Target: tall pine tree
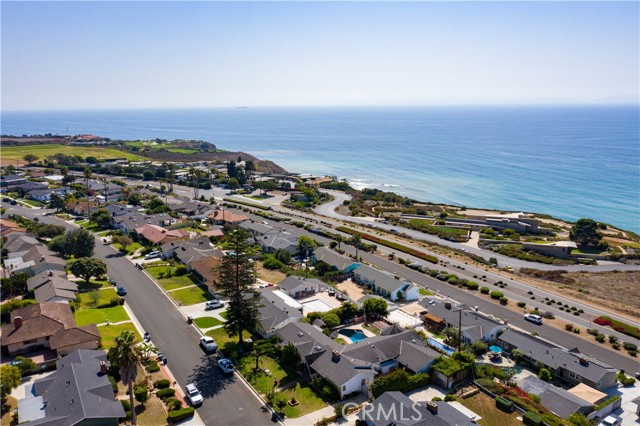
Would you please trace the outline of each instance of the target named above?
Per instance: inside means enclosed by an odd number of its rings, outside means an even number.
[[[251,249],[248,243],[249,234],[240,230],[233,230],[225,237],[228,247],[231,251],[224,257],[219,269],[219,286],[223,295],[229,299],[227,311],[227,320],[224,325],[226,332],[233,337],[238,336],[239,345],[243,343],[243,331],[248,331],[254,329],[259,314],[258,310],[260,297],[254,286],[257,279],[256,265],[250,261]]]

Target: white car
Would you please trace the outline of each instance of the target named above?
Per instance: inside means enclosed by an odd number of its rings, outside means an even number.
[[[234,369],[234,366],[231,360],[224,358],[222,358],[217,361],[218,365],[224,373],[233,373]]]
[[[203,402],[203,398],[199,391],[196,387],[195,385],[190,383],[186,385],[186,395],[190,402],[192,406],[197,406],[202,404]]]
[[[538,325],[541,325],[542,323],[542,317],[538,315],[532,314],[526,314],[525,316],[524,314],[524,319],[528,321],[532,322]]]
[[[213,300],[212,300],[205,302],[205,310],[220,308],[224,306],[224,304],[222,301],[215,299]]]
[[[610,415],[606,417],[599,423],[599,425],[597,426],[617,426],[621,424],[622,420],[621,418],[615,415]]]
[[[202,348],[208,351],[215,351],[218,349],[218,345],[215,343],[214,339],[209,336],[204,336],[200,338],[200,344]]]
[[[145,259],[151,259],[155,258],[162,257],[162,253],[159,251],[153,251],[145,255]]]

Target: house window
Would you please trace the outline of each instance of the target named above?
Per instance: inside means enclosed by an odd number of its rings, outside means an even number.
[[[30,340],[26,340],[22,343],[25,344],[29,344],[36,343],[37,341],[37,339],[28,339]]]
[[[343,385],[342,390],[345,391],[346,391],[346,385]]]

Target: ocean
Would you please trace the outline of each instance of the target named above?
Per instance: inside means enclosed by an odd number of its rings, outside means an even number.
[[[638,106],[515,106],[511,107],[430,107],[240,108],[2,112],[1,134],[92,134],[117,139],[193,139],[209,141],[224,150],[243,151],[275,162],[292,172],[334,175],[348,180],[355,188],[375,187],[425,201],[485,208],[543,213],[569,220],[588,217],[640,233],[640,110]]]

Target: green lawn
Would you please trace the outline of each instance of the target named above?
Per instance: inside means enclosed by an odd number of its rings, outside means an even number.
[[[111,299],[115,297],[119,297],[113,287],[105,290],[97,290],[100,297],[97,303],[97,305],[105,303],[109,303]],[[92,301],[90,296],[91,292],[86,293],[77,294],[80,301],[78,305],[78,309],[95,307]]]
[[[223,322],[213,317],[200,317],[194,319],[194,323],[200,328],[210,328],[219,325],[221,325]]]
[[[76,222],[76,224],[92,232],[99,232],[103,230],[94,222],[90,222],[87,220],[82,220],[84,221]]]
[[[132,242],[131,244],[127,246],[127,253],[128,255],[132,254],[137,250],[141,248],[144,248],[144,246],[138,242]],[[122,246],[119,244],[112,244],[111,246],[116,249],[116,250],[121,251]]]
[[[187,288],[173,291],[168,293],[173,299],[182,305],[192,305],[198,303],[204,302],[213,298],[209,293],[205,286],[195,286]]]
[[[98,328],[102,337],[102,348],[106,350],[114,346],[114,342],[113,339],[123,331],[128,330],[134,332],[135,336],[135,341],[136,343],[141,341],[141,337],[137,331],[133,323],[127,323],[112,325],[107,325],[99,326]]]
[[[226,320],[227,318],[227,311],[224,311],[220,313],[219,316]]]
[[[419,295],[428,296],[436,294],[432,292],[423,288],[419,288]]]
[[[145,271],[157,280],[161,272],[164,275],[173,267],[166,265],[163,266],[159,266],[145,267]]]
[[[45,205],[43,203],[36,200],[30,199],[21,199],[21,201],[35,207],[41,207]]]
[[[507,413],[497,408],[494,399],[481,392],[469,398],[457,400],[464,406],[483,417],[478,423],[481,426],[518,426],[523,424],[516,419],[520,414],[516,412]]]
[[[296,378],[296,373],[285,371],[277,361],[269,357],[265,356],[260,357],[260,367],[263,370],[257,373],[254,372],[255,362],[255,358],[250,354],[234,361],[234,363],[239,372],[250,382],[259,393],[265,394],[271,390],[275,379],[279,382],[280,387]],[[264,373],[265,368],[270,371],[270,376]]]
[[[85,292],[106,287],[111,287],[107,280],[91,280],[88,285],[85,282],[85,280],[74,280],[78,285],[79,292]]]
[[[130,318],[122,306],[117,306],[113,307],[96,309],[80,309],[75,312],[76,323],[80,326],[90,324],[100,324],[106,322],[107,320],[112,323],[129,320]]]
[[[32,154],[37,155],[40,159],[60,153],[72,156],[79,155],[84,158],[88,156],[93,156],[98,159],[125,158],[132,161],[139,161],[145,159],[145,157],[135,155],[109,147],[83,146],[77,146],[54,144],[39,144],[41,145],[19,146],[3,146],[2,153],[3,159],[10,160],[23,160],[24,154]]]
[[[289,388],[277,393],[276,394],[276,398],[282,397],[288,401],[294,398],[300,403],[295,406],[290,406],[288,403],[284,408],[285,416],[289,418],[294,418],[302,416],[326,407],[328,404],[306,383],[301,384],[299,383],[294,387]]]
[[[213,338],[218,345],[225,354],[227,356],[235,355],[238,338],[236,337],[230,337],[222,327],[212,330],[208,331],[204,334]],[[244,332],[244,338],[249,337],[249,333]]]
[[[171,290],[184,287],[191,285],[197,284],[197,280],[196,280],[190,275],[176,276],[172,276],[171,278],[159,279],[158,281],[164,289],[168,291]]]
[[[377,328],[373,326],[369,325],[364,325],[364,323],[362,327],[367,330],[370,331],[376,335],[378,335],[380,334],[380,330]]]
[[[342,338],[339,337],[334,339],[333,340],[340,345],[344,345],[342,346],[349,344]]]

